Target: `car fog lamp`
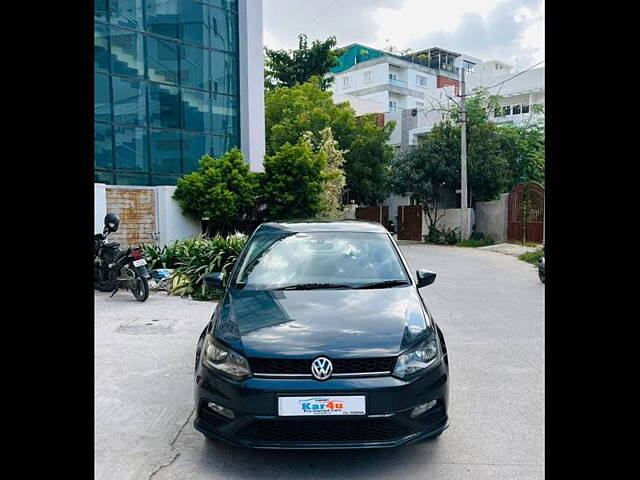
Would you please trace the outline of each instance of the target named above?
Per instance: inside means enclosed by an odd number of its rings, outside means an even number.
[[[234,419],[235,415],[232,410],[229,409],[217,404],[213,402],[208,402],[208,407],[215,412],[225,417],[230,419]]]
[[[437,401],[438,400],[432,400],[432,401],[422,404],[414,408],[411,412],[410,416],[412,417],[416,417],[424,413],[432,408],[436,405]]]

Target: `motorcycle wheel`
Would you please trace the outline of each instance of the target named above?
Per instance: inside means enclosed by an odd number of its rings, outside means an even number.
[[[539,267],[538,272],[539,278],[542,283],[545,283],[545,274]]]
[[[129,288],[134,297],[141,302],[145,302],[149,295],[149,288],[148,284],[147,279],[141,277],[137,275],[132,282],[132,284]]]

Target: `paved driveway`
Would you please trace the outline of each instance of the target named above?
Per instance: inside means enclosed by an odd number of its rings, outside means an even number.
[[[193,364],[196,339],[212,313],[214,304],[153,294],[143,305],[124,292],[109,299],[108,294],[96,293],[95,308],[96,479],[282,479],[315,478],[330,479],[389,478],[400,479],[539,479],[544,478],[544,286],[538,280],[535,268],[511,256],[494,252],[445,246],[407,245],[401,246],[412,268],[430,268],[439,273],[434,285],[421,290],[445,335],[450,354],[450,426],[439,439],[390,450],[289,452],[283,451],[251,451],[210,442],[193,429]]]

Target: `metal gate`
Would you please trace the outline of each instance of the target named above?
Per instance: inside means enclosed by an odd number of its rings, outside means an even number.
[[[544,188],[539,184],[532,182],[525,182],[517,185],[509,195],[508,204],[508,219],[507,238],[509,242],[518,242],[542,243],[544,239]]]
[[[398,216],[397,239],[401,240],[422,241],[422,205],[398,205]]]
[[[388,229],[389,227],[389,207],[385,205],[386,206],[368,207],[357,207],[355,213],[356,220],[357,219],[374,221],[381,224]]]

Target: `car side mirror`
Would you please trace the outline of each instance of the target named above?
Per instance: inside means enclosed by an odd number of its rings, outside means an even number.
[[[220,272],[213,272],[205,275],[204,280],[205,284],[210,288],[215,289],[219,289],[223,287],[224,273]]]
[[[417,287],[420,288],[430,285],[435,281],[436,277],[436,273],[432,271],[424,269],[418,269],[416,272],[417,283]]]

